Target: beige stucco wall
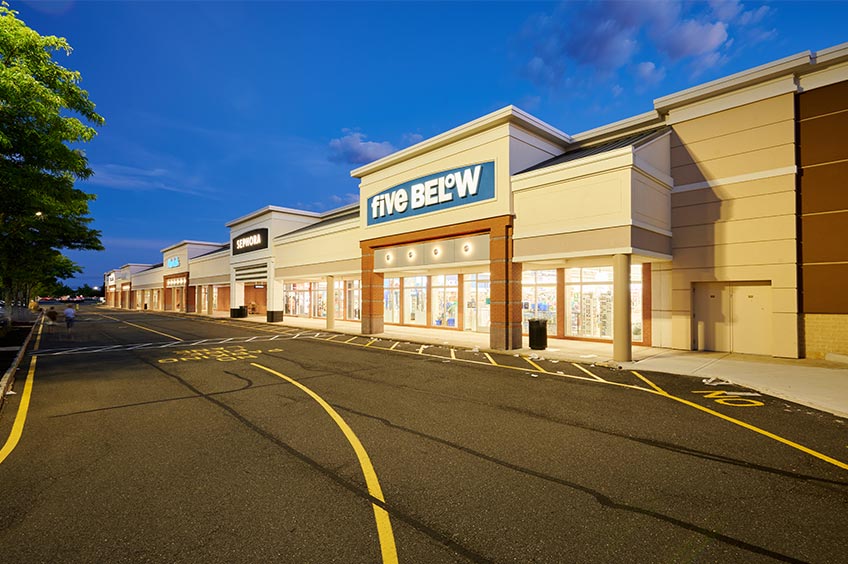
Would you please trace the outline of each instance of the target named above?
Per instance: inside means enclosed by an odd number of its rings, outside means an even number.
[[[323,227],[317,227],[302,233],[280,238],[275,241],[275,264],[278,278],[290,278],[294,275],[304,276],[313,273],[317,275],[358,273],[361,265],[361,253],[359,245],[359,220],[357,218]]]
[[[712,281],[771,281],[773,301],[773,355],[798,357],[797,277],[796,268],[794,99],[792,94],[784,94],[674,124],[671,150],[674,185],[672,200],[673,261],[670,271],[663,266],[655,266],[654,311],[656,322],[655,345],[686,349],[692,347],[692,283]],[[670,281],[671,299],[659,293]],[[671,330],[662,325],[670,320]]]
[[[161,288],[163,284],[164,268],[160,267],[134,274],[132,277],[132,285],[135,290],[154,288]]]
[[[207,257],[198,258],[191,261],[189,269],[189,280],[191,285],[214,284],[225,284],[230,282],[230,252],[226,251]]]

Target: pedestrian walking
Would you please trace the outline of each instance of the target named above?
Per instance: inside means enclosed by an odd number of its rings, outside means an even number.
[[[72,328],[75,322],[76,310],[69,304],[63,312],[65,320],[68,335],[70,336]]]

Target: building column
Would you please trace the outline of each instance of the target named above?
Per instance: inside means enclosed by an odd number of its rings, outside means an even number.
[[[330,330],[334,329],[335,315],[335,299],[334,276],[326,276],[327,294],[327,301],[328,303],[326,321],[326,329]]]
[[[212,316],[214,313],[213,309],[214,305],[214,285],[206,285],[207,290],[206,299],[206,315]]]
[[[267,270],[268,270],[266,286],[266,322],[279,322],[283,321],[284,315],[285,293],[283,280],[276,280],[275,271],[275,262],[273,258],[268,262]]]
[[[523,347],[521,320],[521,286],[522,264],[513,262],[512,226],[511,221],[493,227],[489,234],[490,256],[491,312],[490,327],[490,348],[504,350],[516,349]]]
[[[384,274],[374,272],[374,251],[372,247],[362,245],[361,268],[361,333],[365,335],[381,333],[384,331],[384,286]]]
[[[627,254],[615,254],[613,264],[613,302],[613,316],[614,320],[613,341],[613,360],[617,362],[628,362],[632,360],[632,346],[630,277],[631,255]]]
[[[235,270],[231,269],[230,286],[230,317],[233,318],[239,316],[239,308],[245,306],[244,287],[244,282],[237,282],[236,279]]]

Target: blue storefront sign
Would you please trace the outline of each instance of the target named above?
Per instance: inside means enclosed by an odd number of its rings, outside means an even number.
[[[495,187],[494,162],[490,161],[441,172],[406,182],[383,191],[369,198],[367,202],[367,225],[373,225],[491,199],[495,198]]]

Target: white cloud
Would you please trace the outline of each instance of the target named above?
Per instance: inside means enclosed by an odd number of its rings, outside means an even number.
[[[337,139],[332,139],[329,144],[330,152],[329,158],[331,161],[353,165],[359,165],[368,163],[383,157],[398,150],[389,142],[381,142],[367,141],[364,133],[347,130],[347,135]]]
[[[214,197],[214,191],[204,186],[199,178],[171,171],[158,167],[144,168],[112,163],[91,165],[95,174],[84,182],[88,184],[116,190],[133,191],[164,191],[197,196]]]

